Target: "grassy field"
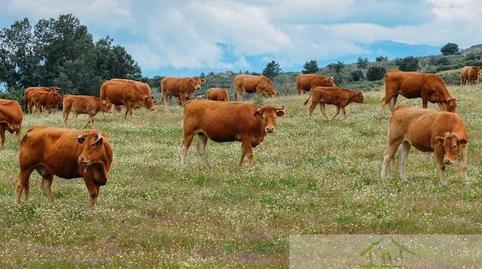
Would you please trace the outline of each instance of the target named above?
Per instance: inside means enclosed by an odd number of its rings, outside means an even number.
[[[432,155],[412,150],[409,156],[407,172],[410,179],[407,184],[398,180],[398,166],[390,172],[390,180],[382,181],[379,176],[385,146],[389,112],[379,117],[381,92],[375,91],[365,93],[365,104],[353,104],[348,107],[349,119],[323,120],[317,108],[312,119],[307,116],[307,107],[302,105],[307,96],[272,98],[264,102],[285,106],[287,114],[278,120],[277,131],[267,136],[264,144],[257,147],[254,152],[255,168],[237,167],[241,143],[208,144],[207,153],[213,168],[203,167],[194,147],[190,148],[187,167],[179,166],[179,145],[182,138],[182,110],[178,107],[160,108],[154,112],[135,110],[133,118],[125,121],[118,115],[98,115],[95,127],[108,133],[114,148],[114,162],[107,185],[101,189],[97,210],[90,210],[88,194],[82,180],[54,179],[54,204],[49,203],[40,189],[40,176],[34,172],[31,178],[31,199],[18,208],[13,206],[15,181],[18,170],[17,155],[18,147],[13,136],[7,134],[6,148],[0,152],[0,268],[107,268],[124,267],[137,268],[160,267],[178,268],[199,267],[288,267],[289,236],[295,234],[378,233],[458,233],[467,234],[482,233],[482,87],[451,87],[451,91],[459,100],[459,110],[469,130],[468,153],[470,184],[463,184],[457,166],[448,168],[449,184],[445,187],[439,184]],[[53,115],[27,115],[24,121],[25,128],[36,125],[63,126],[60,112]],[[68,128],[81,128],[88,119],[80,115],[78,121],[68,122]],[[399,102],[421,106],[421,101],[399,98]],[[328,107],[328,114],[333,115],[335,107]]]

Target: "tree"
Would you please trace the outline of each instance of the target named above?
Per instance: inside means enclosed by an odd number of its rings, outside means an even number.
[[[274,61],[269,62],[262,72],[263,75],[271,79],[272,79],[278,75],[281,71],[282,70],[279,64],[273,60]]]
[[[360,68],[367,68],[368,66],[368,62],[369,64],[368,58],[364,58],[364,59],[360,57],[357,60],[357,67]]]
[[[442,47],[440,51],[441,51],[442,54],[446,56],[447,55],[451,55],[456,54],[459,50],[459,48],[457,44],[453,43],[448,43]]]
[[[381,56],[377,56],[376,58],[376,62],[384,62],[388,61],[388,57]]]
[[[384,76],[386,72],[387,71],[385,67],[381,66],[372,66],[368,68],[367,73],[367,80],[372,81],[383,79]]]
[[[344,67],[344,63],[339,61],[337,63],[333,63],[328,65],[328,68],[336,73],[340,73],[343,69]]]
[[[400,58],[396,60],[396,64],[399,66],[399,70],[404,71],[415,71],[419,69],[419,67],[418,62],[419,62],[418,58],[412,57],[414,56],[408,56],[410,57]]]
[[[304,74],[310,74],[315,73],[319,71],[319,68],[316,60],[310,60],[305,63],[302,72]]]
[[[350,74],[352,82],[353,81],[358,81],[362,79],[363,79],[363,72],[361,70],[357,69],[358,70],[353,70]]]

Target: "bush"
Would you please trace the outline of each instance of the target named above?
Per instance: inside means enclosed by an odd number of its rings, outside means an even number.
[[[411,56],[403,58],[399,59],[398,59],[395,61],[401,71],[417,71],[419,68],[418,62],[419,62],[418,58],[416,58]]]
[[[441,53],[444,55],[451,55],[456,54],[459,50],[458,45],[454,43],[448,43],[441,48]]]
[[[368,68],[367,75],[367,80],[372,81],[380,80],[383,79],[384,76],[387,71],[385,67],[381,66],[372,66]]]
[[[361,70],[357,69],[358,70],[353,70],[350,74],[352,82],[353,81],[358,81],[363,79],[363,72]]]

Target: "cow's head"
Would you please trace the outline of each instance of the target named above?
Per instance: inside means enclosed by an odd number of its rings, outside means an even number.
[[[452,98],[448,98],[444,103],[444,107],[445,111],[452,112],[456,112],[457,105],[456,102],[457,101],[456,98],[450,97]]]
[[[9,132],[12,133],[16,132],[16,133],[20,132],[21,128],[21,123],[19,124],[15,124],[4,121],[0,121],[0,127]]]
[[[156,101],[154,97],[152,96],[144,96],[144,104],[147,109],[151,110],[155,109],[153,108],[156,103]]]
[[[102,112],[110,112],[112,107],[112,104],[107,100],[101,100],[101,108]]]
[[[467,138],[460,138],[454,133],[450,133],[446,132],[444,136],[436,136],[436,142],[443,146],[444,150],[443,163],[447,165],[453,163],[460,158],[460,157],[465,151],[467,143]]]
[[[351,102],[359,103],[363,103],[363,96],[362,92],[356,92],[355,94],[354,92],[353,98],[352,96]]]
[[[269,97],[273,97],[278,95],[278,93],[275,87],[270,83],[265,81],[265,82],[260,83],[258,86],[259,91],[263,94]]]
[[[193,85],[195,90],[199,90],[200,89],[202,84],[205,83],[205,79],[202,79],[198,77],[195,77],[191,78],[191,81]]]
[[[262,106],[264,107],[259,107],[255,110],[254,115],[256,117],[261,120],[263,128],[266,133],[270,133],[274,132],[276,125],[276,117],[281,117],[285,114],[283,105],[279,108],[276,108],[272,106]]]
[[[331,80],[332,87],[336,87],[336,85],[334,77],[329,77],[330,82]]]
[[[82,145],[82,151],[78,158],[78,163],[84,174],[88,174],[94,176],[94,182],[98,185],[105,185],[107,178],[107,172],[108,167],[106,167],[107,158],[108,154],[104,145],[104,143],[108,143],[107,139],[104,135],[94,129],[82,134],[77,137],[77,142]]]

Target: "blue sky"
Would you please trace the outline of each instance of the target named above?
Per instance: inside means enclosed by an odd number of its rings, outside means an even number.
[[[482,0],[411,0],[405,1],[383,0],[345,0],[341,1],[319,0],[293,1],[289,0],[201,1],[93,0],[65,1],[61,0],[0,0],[0,27],[8,26],[14,21],[28,16],[32,24],[41,18],[56,17],[60,14],[71,13],[80,18],[82,24],[87,25],[96,39],[108,35],[114,38],[115,42],[124,46],[142,68],[144,75],[197,75],[201,73],[244,70],[261,71],[268,61],[274,60],[280,63],[284,71],[300,71],[307,60],[316,59],[321,66],[338,61],[353,62],[360,56],[372,59],[380,55],[392,58],[410,55],[438,54],[441,46],[448,42],[458,43],[462,48],[481,43],[482,29]]]

